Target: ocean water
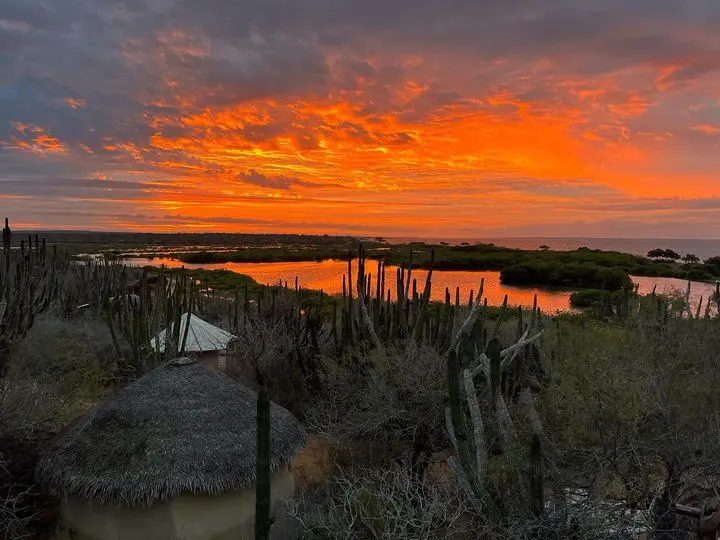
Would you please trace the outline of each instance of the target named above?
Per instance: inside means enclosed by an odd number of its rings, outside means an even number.
[[[554,250],[573,250],[583,247],[594,249],[619,251],[644,256],[653,248],[671,249],[682,255],[692,253],[703,259],[714,256],[720,256],[720,240],[674,239],[606,238],[548,238],[518,237],[516,238],[475,238],[471,239],[445,238],[422,239],[422,241],[437,243],[444,241],[454,244],[459,244],[463,242],[474,243],[492,243],[499,246],[522,249],[536,249],[543,244]],[[404,243],[414,240],[409,238],[386,238],[391,243]]]

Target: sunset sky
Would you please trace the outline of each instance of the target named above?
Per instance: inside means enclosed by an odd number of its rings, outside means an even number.
[[[437,237],[559,236],[720,237],[720,0],[0,0],[0,209],[17,228],[342,233],[365,235]]]

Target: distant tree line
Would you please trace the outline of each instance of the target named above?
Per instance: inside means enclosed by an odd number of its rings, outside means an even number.
[[[688,253],[681,257],[681,255],[672,249],[655,248],[647,252],[647,258],[658,260],[665,260],[674,261],[681,260],[687,264],[696,264],[701,263],[701,259],[696,254]],[[712,266],[720,267],[720,256],[714,256],[705,260],[705,264]]]

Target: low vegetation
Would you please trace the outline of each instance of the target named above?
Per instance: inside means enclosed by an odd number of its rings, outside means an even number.
[[[630,301],[630,296],[635,294],[626,288],[619,291],[596,289],[581,290],[572,293],[569,300],[571,307],[576,308],[590,308],[601,309],[618,305],[620,303],[629,305]]]
[[[614,291],[632,288],[632,282],[627,272],[621,268],[599,266],[594,263],[564,263],[552,261],[538,261],[518,264],[502,270],[500,276],[502,282],[506,284],[521,285],[549,286],[567,288],[580,288]]]
[[[168,353],[158,354],[146,341],[157,330],[177,322],[178,314],[188,308],[239,337],[228,349],[228,373],[246,384],[266,389],[270,398],[292,410],[328,454],[321,475],[304,483],[281,522],[292,521],[303,538],[597,539],[638,537],[641,532],[656,538],[684,538],[695,531],[699,522],[676,512],[678,504],[699,509],[715,495],[720,480],[720,408],[716,359],[720,344],[716,298],[706,299],[705,310],[692,312],[682,298],[640,297],[625,289],[621,274],[601,276],[605,292],[578,293],[576,303],[599,307],[579,314],[544,315],[541,309],[486,308],[480,282],[471,299],[450,299],[436,305],[429,302],[432,274],[416,289],[409,267],[385,277],[385,263],[371,263],[372,249],[358,252],[360,272],[346,274],[345,294],[334,297],[294,290],[293,286],[260,287],[250,280],[212,272],[158,272],[105,262],[71,265],[65,253],[41,254],[36,242],[31,253],[6,249],[0,262],[0,328],[22,328],[2,335],[6,349],[0,404],[0,538],[44,538],[52,532],[58,501],[34,482],[31,470],[44,443],[90,405],[182,350],[182,335],[171,336]],[[30,306],[23,290],[43,291],[42,283],[55,283],[58,289],[28,317],[19,315]],[[430,265],[432,254],[415,254],[413,264]],[[578,262],[612,271],[598,260]]]
[[[584,248],[568,251],[555,251],[550,249],[524,250],[500,247],[492,244],[457,245],[416,243],[404,244],[385,244],[374,242],[365,247],[368,258],[382,261],[388,265],[400,265],[411,259],[416,268],[430,268],[429,252],[435,251],[435,259],[432,266],[437,270],[487,270],[500,271],[504,282],[512,285],[547,286],[570,288],[590,288],[618,290],[627,285],[630,275],[676,278],[710,282],[720,277],[720,266],[713,257],[703,263],[695,256],[687,255],[681,260],[680,256],[667,258],[669,250],[656,250],[647,257],[618,252],[595,250]],[[262,246],[250,246],[239,249],[224,249],[220,251],[197,250],[175,253],[171,255],[183,262],[201,264],[236,262],[320,261],[331,259],[344,259],[353,242],[317,243],[311,241],[306,244]]]

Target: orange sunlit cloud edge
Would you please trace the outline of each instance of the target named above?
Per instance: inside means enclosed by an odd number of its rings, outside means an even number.
[[[0,145],[4,162],[0,198],[12,197],[19,226],[161,230],[201,229],[288,232],[342,232],[390,235],[467,236],[529,234],[652,236],[716,234],[705,226],[720,210],[717,152],[720,137],[719,80],[708,29],[695,29],[692,48],[664,55],[586,55],[582,70],[583,50],[569,60],[551,39],[535,56],[510,49],[487,55],[463,46],[463,13],[448,17],[461,31],[454,49],[445,42],[420,39],[422,26],[380,35],[382,47],[369,46],[361,28],[346,42],[325,38],[306,20],[312,32],[289,27],[285,34],[251,28],[241,38],[212,33],[214,19],[183,25],[182,13],[168,9],[166,24],[135,34],[129,30],[140,14],[117,11],[101,2],[95,8],[122,30],[113,33],[120,46],[112,60],[128,77],[113,87],[109,69],[79,77],[77,88],[44,89],[39,115],[30,103],[16,109]],[[668,31],[685,40],[691,22],[667,17],[646,25],[645,32]],[[54,69],[38,56],[32,67],[17,70],[17,85],[41,72],[49,82]],[[11,21],[0,28],[18,38],[34,34],[31,21]],[[526,15],[498,11],[498,25]],[[548,8],[544,16],[550,23],[560,13]],[[598,35],[617,40],[625,30]]]

